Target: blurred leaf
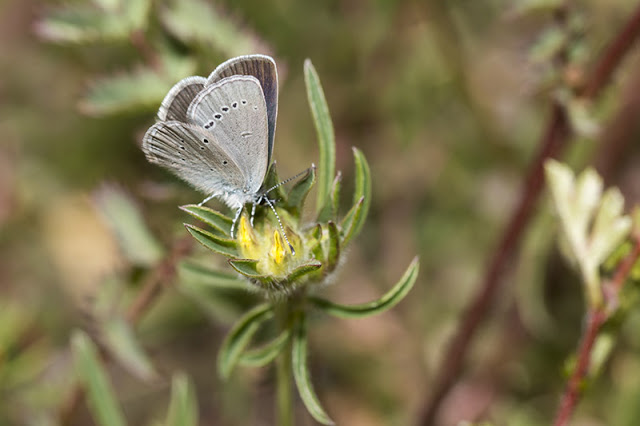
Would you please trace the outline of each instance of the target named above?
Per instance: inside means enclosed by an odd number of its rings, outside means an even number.
[[[363,304],[353,305],[340,305],[318,297],[310,297],[308,300],[318,308],[331,315],[342,318],[360,318],[380,313],[392,308],[404,298],[412,288],[417,278],[419,269],[419,263],[416,256],[412,261],[405,273],[392,289],[390,290],[379,299],[375,301]]]
[[[330,195],[331,188],[335,173],[335,137],[334,130],[324,93],[317,73],[310,60],[306,59],[304,65],[304,74],[308,100],[314,121],[317,133],[320,153],[318,170],[317,205],[317,211],[319,212],[325,204]]]
[[[104,344],[113,356],[121,363],[124,368],[137,377],[142,380],[147,381],[157,378],[157,374],[150,360],[140,345],[129,324],[123,318],[112,318],[103,325],[103,332]]]
[[[194,285],[218,288],[245,290],[248,288],[245,280],[241,279],[235,274],[231,274],[211,269],[205,266],[200,265],[190,261],[185,261],[180,264],[178,270],[181,281],[188,281],[193,283]]]
[[[196,395],[193,386],[187,376],[182,373],[174,375],[172,379],[171,394],[171,399],[166,424],[166,426],[198,426],[198,412]]]
[[[211,4],[200,0],[192,0],[188,1],[172,1],[169,6],[161,8],[160,19],[169,32],[186,44],[197,42],[208,46],[212,46],[227,56],[236,56],[255,52],[257,45],[256,38],[233,23],[229,16],[218,12]]]
[[[291,333],[290,329],[285,329],[273,340],[259,348],[248,350],[242,354],[239,361],[241,365],[256,367],[262,367],[272,362],[282,351],[286,346],[290,339]]]
[[[84,332],[76,331],[72,337],[72,346],[77,373],[88,395],[89,407],[97,424],[101,426],[121,426],[126,424],[120,408],[117,403],[113,390],[104,370],[95,346],[91,340]]]
[[[307,364],[307,343],[306,320],[303,315],[296,325],[292,348],[292,359],[294,379],[300,396],[304,404],[308,411],[315,420],[326,425],[331,425],[335,424],[322,407],[314,390],[311,382]]]
[[[216,230],[228,237],[230,237],[231,228],[233,223],[232,219],[210,208],[196,205],[184,205],[179,208],[192,216],[204,222]]]
[[[330,197],[326,200],[325,204],[321,209],[318,215],[317,221],[321,223],[327,222],[329,220],[335,220],[337,217],[339,204],[339,200],[341,181],[342,176],[340,171],[338,171],[332,184],[331,192]]]
[[[115,235],[126,258],[136,265],[145,266],[152,266],[163,257],[163,249],[148,229],[143,217],[132,199],[120,189],[111,185],[106,185],[97,191],[94,197],[98,211]]]
[[[217,322],[227,324],[231,324],[241,315],[249,309],[264,299],[256,293],[246,291],[248,284],[245,283],[245,291],[239,291],[235,288],[215,287],[201,284],[191,280],[180,280],[178,284],[179,290],[202,309],[206,314]]]
[[[569,36],[563,28],[554,27],[544,31],[540,37],[532,47],[530,53],[530,57],[532,61],[537,63],[546,64],[553,60],[554,58],[561,50],[567,46]]]
[[[179,79],[194,73],[196,64],[194,60],[185,58],[163,58],[163,67],[159,70],[149,67],[140,67],[133,71],[123,72],[117,75],[102,78],[95,81],[86,95],[79,105],[80,110],[85,114],[96,116],[140,110],[155,110],[164,98],[167,92]]]
[[[129,23],[118,14],[112,13],[107,13],[91,6],[77,4],[72,6],[55,10],[50,13],[36,24],[36,33],[44,39],[55,42],[74,43],[90,43],[98,41],[118,41],[128,39],[130,32]]]
[[[217,253],[232,257],[237,257],[238,253],[238,248],[237,241],[235,240],[223,238],[189,224],[184,225],[192,236],[205,247]]]
[[[222,343],[218,356],[218,371],[220,376],[226,380],[230,375],[233,369],[237,363],[242,353],[250,342],[253,336],[264,322],[273,317],[273,307],[271,303],[264,303],[252,309],[236,322]]]

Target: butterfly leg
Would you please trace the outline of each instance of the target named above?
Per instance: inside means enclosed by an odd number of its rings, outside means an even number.
[[[231,239],[234,239],[234,234],[237,222],[242,212],[243,208],[243,206],[241,206],[237,211],[233,221],[232,224],[232,226],[230,232]]]
[[[215,193],[217,194],[212,194],[199,203],[198,206],[202,206],[203,205],[207,202],[214,198],[214,197],[219,194]]]

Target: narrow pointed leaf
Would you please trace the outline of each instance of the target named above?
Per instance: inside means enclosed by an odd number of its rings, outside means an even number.
[[[324,206],[331,190],[331,186],[335,173],[335,134],[328,107],[318,75],[314,67],[308,58],[304,64],[304,73],[308,100],[314,121],[317,133],[319,146],[319,163],[317,177],[318,181],[317,196],[317,206],[318,212]]]
[[[322,267],[322,263],[318,261],[314,261],[300,266],[296,268],[287,276],[286,281],[289,282],[295,282],[303,276],[311,273],[321,268]]]
[[[349,239],[351,239],[359,234],[367,218],[371,200],[371,179],[369,166],[364,156],[360,150],[353,148],[355,167],[355,187],[353,200],[354,204],[358,203],[361,198],[363,201],[361,211],[352,225],[352,230]]]
[[[111,353],[120,363],[123,367],[141,380],[150,381],[158,376],[150,360],[140,345],[134,333],[129,324],[122,318],[117,317],[107,321],[104,326],[104,343]]]
[[[173,376],[171,390],[171,397],[167,419],[166,426],[198,426],[198,412],[196,395],[193,386],[188,378],[185,374],[180,373]]]
[[[363,211],[363,208],[365,201],[363,196],[357,203],[353,205],[351,209],[347,213],[343,219],[341,223],[341,233],[342,239],[341,246],[346,247],[351,240],[355,235],[355,230],[357,225],[361,220],[362,215]]]
[[[250,259],[232,259],[228,262],[235,270],[241,274],[250,278],[264,278],[264,276],[257,270],[258,260]]]
[[[113,41],[127,39],[130,29],[126,21],[117,13],[106,13],[96,8],[85,5],[75,5],[71,7],[66,7],[55,10],[35,25],[36,33],[43,39],[55,42],[68,43],[90,43],[100,41]]]
[[[115,235],[120,247],[126,258],[134,264],[147,267],[156,264],[163,256],[163,250],[160,244],[150,232],[138,207],[131,198],[121,189],[113,185],[105,185],[96,192],[94,198],[96,207],[103,219]]]
[[[230,233],[233,221],[232,219],[218,212],[207,207],[195,205],[186,205],[179,208],[196,218],[204,222],[227,237],[230,237]]]
[[[73,334],[71,343],[74,356],[75,367],[79,378],[88,396],[89,407],[93,417],[97,424],[101,426],[123,426],[126,424],[122,411],[118,404],[111,384],[108,379],[98,354],[97,348],[88,336],[84,332],[78,331]]]
[[[238,256],[238,248],[236,240],[222,238],[209,232],[188,224],[184,225],[192,236],[205,247],[213,251],[227,256],[236,257]]]
[[[179,266],[178,270],[181,281],[183,280],[191,282],[195,285],[224,289],[245,289],[247,288],[245,280],[241,279],[235,274],[231,274],[211,269],[207,267],[188,261],[184,261]]]
[[[248,350],[242,354],[239,361],[241,365],[256,367],[262,367],[272,362],[282,351],[287,345],[290,339],[291,333],[290,329],[285,329],[279,336],[263,346],[252,350]]]
[[[322,407],[311,383],[307,362],[307,343],[306,320],[303,316],[296,326],[296,330],[293,337],[292,352],[292,359],[294,379],[300,396],[304,404],[308,411],[315,420],[325,425],[331,425],[335,424]]]
[[[221,377],[226,380],[230,375],[241,355],[262,323],[273,317],[273,306],[269,303],[264,303],[254,308],[247,313],[239,320],[238,320],[224,340],[220,349],[218,357],[218,371]]]
[[[308,169],[306,174],[296,182],[289,192],[288,197],[287,204],[290,209],[294,208],[299,216],[301,207],[308,193],[314,184],[316,175],[315,172],[315,166],[313,166]]]
[[[318,308],[331,315],[342,318],[360,318],[373,315],[388,310],[397,304],[406,296],[413,286],[417,278],[419,269],[418,259],[415,257],[402,277],[394,286],[394,287],[379,299],[375,301],[363,304],[351,305],[343,305],[334,303],[322,298],[310,297],[308,300]]]
[[[324,205],[318,214],[317,221],[321,223],[327,222],[329,220],[334,220],[337,218],[339,203],[339,199],[342,175],[338,171],[333,182],[330,197],[328,197]]]

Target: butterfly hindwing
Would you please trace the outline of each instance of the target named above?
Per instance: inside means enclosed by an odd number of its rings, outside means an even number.
[[[213,135],[219,145],[225,152],[238,166],[247,183],[247,189],[252,193],[257,193],[264,179],[268,164],[268,126],[265,101],[261,87],[257,79],[251,76],[235,75],[223,79],[201,91],[192,102],[187,113],[187,120],[197,126],[201,126],[203,130]]]
[[[183,79],[174,85],[165,97],[161,104],[158,114],[159,120],[164,121],[174,120],[184,122],[186,121],[186,115],[189,105],[195,97],[204,87],[207,81],[204,77],[192,76]]]

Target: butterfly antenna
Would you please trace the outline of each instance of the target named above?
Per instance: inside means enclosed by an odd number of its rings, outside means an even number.
[[[312,163],[311,167],[308,168],[297,174],[286,179],[275,185],[263,192],[264,195],[268,194],[268,193],[277,188],[289,182],[298,178],[311,170],[316,168],[315,164]]]
[[[295,251],[292,245],[289,241],[283,226],[280,218],[271,201],[266,196],[263,198],[269,207],[270,207],[274,214],[277,220],[281,230],[283,237],[287,243],[290,249],[293,256],[295,256]]]

